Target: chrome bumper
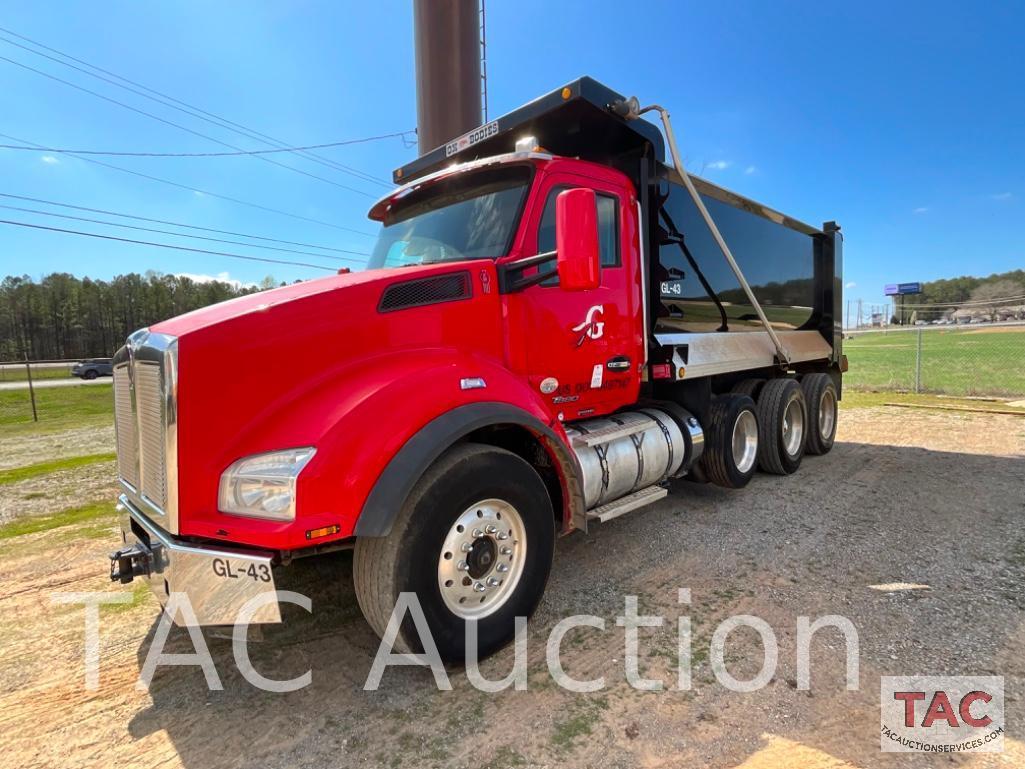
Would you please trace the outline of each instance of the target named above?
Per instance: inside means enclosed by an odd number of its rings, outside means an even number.
[[[121,495],[118,505],[125,548],[111,555],[111,579],[125,583],[137,578],[145,579],[161,604],[165,606],[172,593],[186,593],[199,625],[229,625],[235,623],[239,611],[250,599],[266,594],[277,595],[270,555],[253,551],[240,551],[188,545],[177,541],[146,518],[125,495]],[[281,621],[280,608],[275,597],[257,609],[249,621],[253,623],[276,623]],[[173,619],[176,625],[189,625],[177,611]]]

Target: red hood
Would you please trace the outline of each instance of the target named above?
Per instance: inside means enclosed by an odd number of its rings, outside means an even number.
[[[377,269],[319,278],[236,298],[180,315],[152,326],[150,331],[180,336],[253,313],[264,312],[280,305],[369,283],[386,278],[394,279],[400,275],[404,278],[416,277],[418,270],[397,271],[393,269]]]

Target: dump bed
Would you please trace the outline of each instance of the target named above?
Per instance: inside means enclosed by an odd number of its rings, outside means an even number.
[[[404,183],[452,164],[514,151],[517,140],[531,135],[546,152],[605,164],[626,174],[636,186],[641,204],[650,345],[679,345],[695,334],[729,334],[751,332],[768,336],[673,167],[667,164],[663,136],[658,127],[644,119],[627,119],[613,111],[626,97],[586,76],[570,83],[437,148],[393,172],[395,183]],[[841,338],[841,236],[832,222],[818,229],[701,178],[691,177],[773,327],[793,338],[792,346],[809,350],[810,359],[828,358],[839,361]],[[828,344],[827,350],[793,335],[799,332],[813,332]]]

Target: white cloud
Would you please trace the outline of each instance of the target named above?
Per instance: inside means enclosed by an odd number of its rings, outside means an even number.
[[[54,156],[50,155],[41,155],[41,161],[47,164],[57,164],[60,162],[58,158]]]
[[[857,283],[852,281],[845,284],[845,288],[848,289],[852,289],[857,287]]]
[[[750,165],[745,168],[744,173],[747,175],[753,175],[758,171],[757,167],[753,165]]]
[[[924,206],[914,208],[913,213],[916,214],[923,214],[929,211],[929,208]]]
[[[719,161],[714,161],[707,164],[706,167],[711,170],[724,170],[730,166],[732,162],[723,160],[717,160]]]
[[[993,200],[1000,201],[1005,201],[1011,199],[1014,195],[1010,192],[1002,192],[990,196]]]
[[[178,278],[187,278],[197,283],[203,283],[220,282],[229,284],[236,288],[249,287],[256,285],[255,283],[245,282],[232,278],[226,270],[215,275],[187,273],[174,273]]]
[[[193,190],[193,194],[198,197],[204,197],[205,195],[206,194],[198,190]]]

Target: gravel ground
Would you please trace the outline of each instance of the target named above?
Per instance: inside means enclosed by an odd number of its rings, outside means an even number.
[[[108,426],[72,429],[56,433],[23,434],[4,437],[0,444],[0,470],[60,459],[115,451],[115,441],[114,428],[112,424]]]
[[[666,501],[560,541],[547,595],[531,627],[528,690],[489,695],[474,690],[460,671],[451,672],[453,691],[439,692],[423,669],[390,668],[379,692],[362,691],[378,642],[357,612],[345,554],[299,563],[290,577],[296,588],[314,585],[314,612],[266,629],[250,650],[256,669],[284,679],[312,669],[312,685],[291,694],[267,694],[247,685],[235,668],[229,640],[208,638],[224,690],[209,692],[198,668],[162,668],[147,693],[133,688],[154,628],[155,602],[143,594],[138,607],[103,614],[101,688],[93,693],[82,688],[82,610],[50,605],[53,590],[112,590],[103,573],[113,540],[71,538],[56,549],[46,544],[55,534],[27,536],[0,546],[0,728],[0,767],[133,767],[498,767],[502,766],[819,768],[1025,766],[1022,647],[1025,642],[1025,419],[1007,416],[881,408],[843,411],[839,440],[831,455],[808,458],[794,478],[761,475],[742,492],[681,483]],[[1008,738],[1002,755],[933,756],[879,752],[879,675],[998,674],[1005,678]],[[710,635],[720,620],[734,614],[756,614],[772,626],[780,647],[779,668],[767,687],[745,695],[716,684],[706,659]],[[854,623],[860,638],[860,689],[845,690],[841,637],[825,631],[816,636],[810,693],[795,689],[794,640],[797,616],[844,615]],[[574,631],[563,643],[566,672],[578,678],[607,677],[602,692],[576,695],[554,686],[544,664],[544,640],[555,622],[575,612],[605,617],[607,630]],[[666,616],[666,627],[641,631],[641,673],[668,682],[666,692],[639,692],[624,681],[622,630],[614,625],[626,594],[637,595],[642,612]],[[695,664],[691,691],[675,690],[676,618],[682,613],[692,618]],[[761,660],[754,634],[737,631],[730,639],[727,667],[738,678],[753,676]],[[512,665],[511,649],[481,665],[487,678],[501,678]],[[188,635],[176,632],[166,651],[191,652]],[[870,587],[892,583],[924,585],[922,589],[884,591]],[[692,589],[690,606],[676,602],[679,587]]]

